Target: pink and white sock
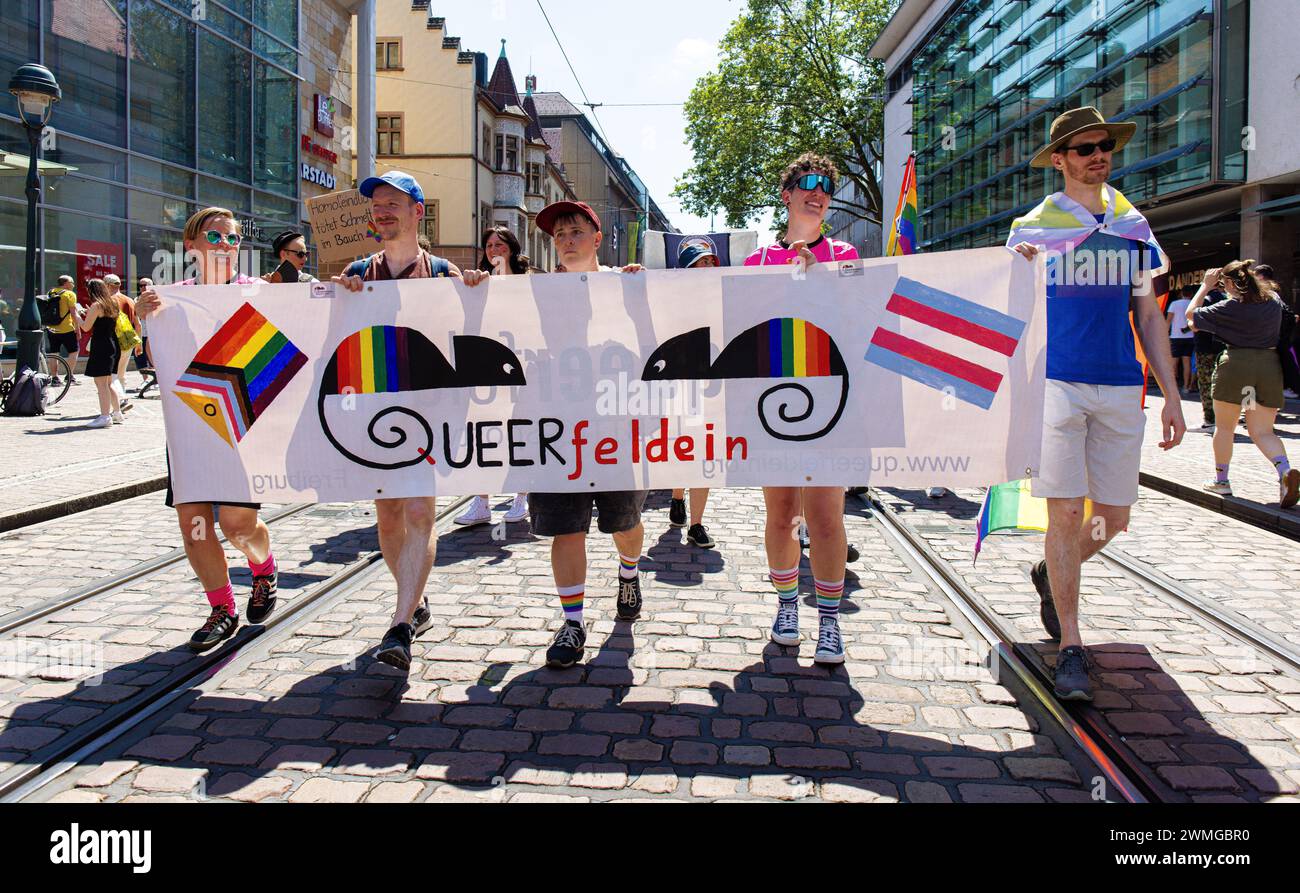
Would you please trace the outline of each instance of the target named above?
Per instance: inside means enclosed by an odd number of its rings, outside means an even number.
[[[249,562],[250,573],[254,576],[268,576],[276,573],[276,563],[273,554],[269,552],[265,562],[257,563]]]

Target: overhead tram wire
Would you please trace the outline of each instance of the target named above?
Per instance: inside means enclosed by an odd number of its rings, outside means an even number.
[[[538,7],[552,34],[575,80],[584,101],[584,105],[590,109],[592,116],[601,135],[607,145],[613,147],[595,110],[599,104],[592,103],[587,94],[547,13],[541,0],[536,0]]]

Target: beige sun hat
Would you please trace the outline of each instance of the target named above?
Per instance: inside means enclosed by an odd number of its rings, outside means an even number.
[[[1064,112],[1052,122],[1048,144],[1037,153],[1030,162],[1030,167],[1041,168],[1052,168],[1051,157],[1053,153],[1059,151],[1071,138],[1080,133],[1095,130],[1106,130],[1116,141],[1115,152],[1121,151],[1136,131],[1136,122],[1107,123],[1097,108],[1089,105]]]

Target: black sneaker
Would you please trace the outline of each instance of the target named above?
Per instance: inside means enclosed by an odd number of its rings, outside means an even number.
[[[617,600],[617,619],[624,621],[631,621],[636,619],[640,614],[642,606],[642,597],[638,575],[630,580],[620,577],[618,581],[619,586]]]
[[[673,499],[670,502],[669,520],[671,527],[678,528],[686,526],[687,522],[687,513],[685,499]]]
[[[386,634],[375,654],[377,660],[404,671],[409,669],[411,660],[410,646],[414,637],[414,629],[411,624],[401,623],[391,628]]]
[[[847,547],[846,559],[846,563],[853,563],[858,561],[860,557],[860,553],[855,544],[849,543]]]
[[[1069,646],[1058,652],[1054,678],[1054,693],[1063,700],[1071,700],[1092,701],[1091,682],[1089,674],[1090,663],[1084,648],[1080,646]]]
[[[233,615],[224,607],[218,606],[213,608],[211,613],[205,622],[192,636],[189,642],[190,649],[196,653],[201,653],[210,649],[231,636],[238,626],[238,615]]]
[[[846,496],[857,496],[864,495],[868,492],[869,488],[868,486],[854,486],[846,489]]]
[[[246,609],[246,616],[249,623],[256,624],[262,623],[271,616],[276,606],[277,598],[275,594],[278,588],[278,572],[268,575],[254,576],[251,594]]]
[[[1040,597],[1040,619],[1050,638],[1055,640],[1060,638],[1061,630],[1052,595],[1048,576],[1045,558],[1031,567],[1030,577]]]
[[[426,599],[422,600],[421,604],[416,610],[413,616],[412,626],[414,630],[414,636],[417,636],[429,628],[432,622],[432,616]]]
[[[584,627],[576,621],[566,620],[557,633],[546,653],[546,663],[549,668],[565,669],[573,666],[583,659],[586,635]]]
[[[690,527],[687,533],[687,541],[700,548],[707,549],[713,548],[716,544],[714,540],[709,535],[705,526],[701,524],[695,524]]]

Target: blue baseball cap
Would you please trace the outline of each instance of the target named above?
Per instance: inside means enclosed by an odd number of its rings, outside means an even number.
[[[678,268],[685,269],[689,268],[707,256],[711,256],[717,259],[717,255],[706,239],[691,239],[682,241],[679,247],[677,262]]]
[[[359,191],[365,198],[371,198],[376,187],[380,185],[388,185],[408,195],[416,202],[424,204],[425,198],[422,189],[416,179],[410,175],[399,171],[389,171],[381,176],[368,178],[360,184]]]

